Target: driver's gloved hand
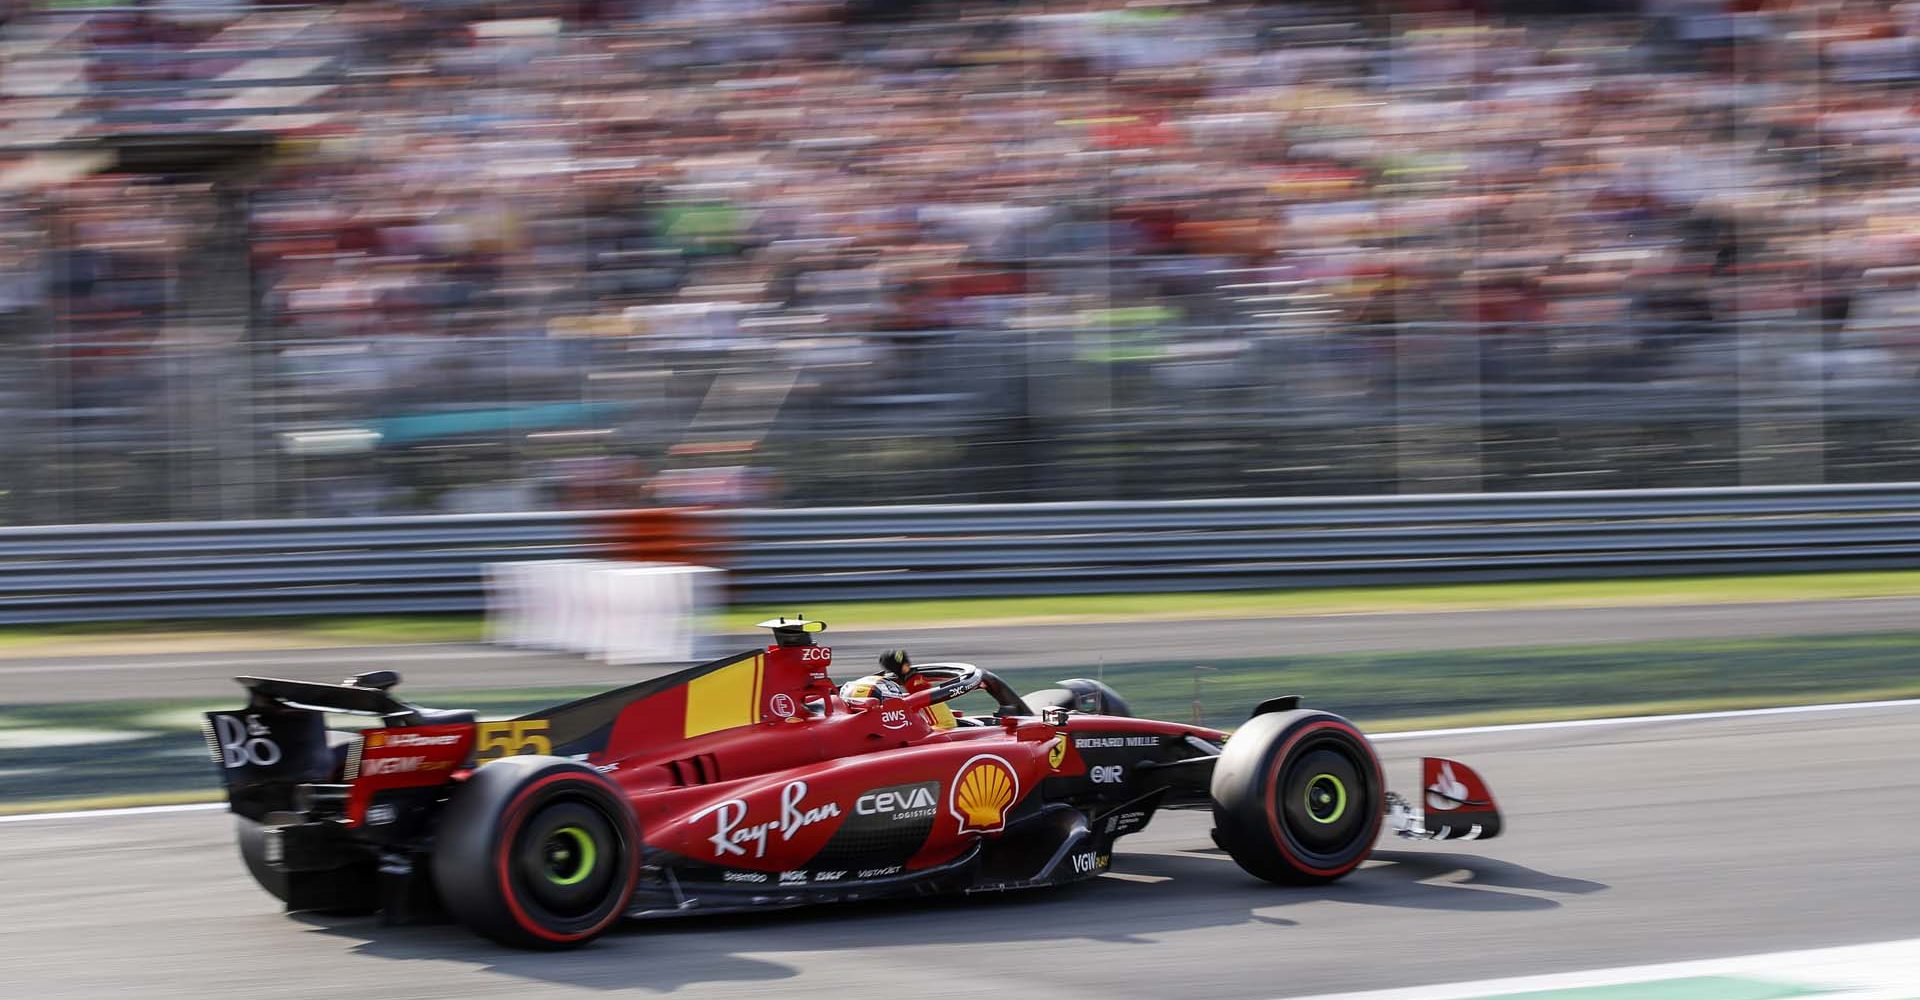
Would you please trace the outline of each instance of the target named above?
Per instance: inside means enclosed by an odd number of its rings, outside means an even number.
[[[878,662],[881,672],[898,680],[903,680],[912,674],[912,665],[907,651],[903,649],[891,649],[880,655]]]

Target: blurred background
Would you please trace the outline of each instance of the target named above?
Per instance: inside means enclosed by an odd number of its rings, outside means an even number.
[[[1762,981],[1707,975],[1618,997],[1918,996],[1920,767],[1920,0],[351,0],[0,0],[0,824],[6,824],[3,995],[288,994],[602,996],[619,987],[736,997],[905,997],[957,983],[1068,998],[1265,998],[1875,942],[1908,962],[1897,989],[1853,993],[1798,952]],[[1110,681],[1140,714],[1232,727],[1260,701],[1291,692],[1367,726],[1400,781],[1423,753],[1459,754],[1498,788],[1513,834],[1482,850],[1390,850],[1343,887],[1261,895],[1214,857],[1204,815],[1166,817],[1085,894],[625,934],[571,956],[502,956],[440,933],[324,919],[284,927],[233,856],[201,713],[239,704],[235,674],[331,681],[378,666],[404,670],[408,699],[503,720],[767,641],[755,622],[796,612],[831,622],[837,680],[860,677],[883,649],[976,662],[1030,692],[1074,676]]]
[[[788,505],[1414,493],[1863,482],[1920,479],[1920,228],[1919,3],[1775,0],[1592,2],[979,2],[712,0],[51,3],[0,7],[0,524],[614,508],[681,503]]]

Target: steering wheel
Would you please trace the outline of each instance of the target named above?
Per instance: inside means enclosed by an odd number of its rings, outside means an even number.
[[[905,700],[909,710],[915,711],[956,699],[980,687],[988,675],[980,668],[972,664],[957,662],[940,662],[913,665],[914,675],[924,676],[933,682],[927,687],[910,693]]]

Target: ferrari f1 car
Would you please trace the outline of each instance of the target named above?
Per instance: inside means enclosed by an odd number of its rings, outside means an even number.
[[[1501,817],[1482,780],[1462,763],[1424,760],[1422,796],[1410,803],[1388,793],[1371,743],[1353,724],[1284,696],[1263,702],[1235,732],[1132,717],[1119,695],[1096,681],[1078,680],[1022,697],[992,673],[962,662],[917,665],[902,683],[881,682],[850,698],[827,679],[833,651],[815,642],[819,621],[771,621],[772,644],[516,719],[483,723],[472,711],[426,709],[395,697],[395,673],[376,670],[339,685],[243,676],[247,707],[206,715],[207,746],[226,784],[245,866],[288,910],[379,911],[396,922],[449,916],[497,942],[540,949],[582,945],[623,918],[1063,885],[1103,874],[1117,839],[1142,829],[1158,808],[1211,809],[1216,843],[1250,874],[1278,883],[1319,883],[1344,877],[1366,859],[1384,825],[1413,838],[1488,838],[1500,833]],[[977,690],[994,700],[993,714],[956,716],[945,704]],[[377,717],[377,725],[352,733],[326,730],[328,712]]]

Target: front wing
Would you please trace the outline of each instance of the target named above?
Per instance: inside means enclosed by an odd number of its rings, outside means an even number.
[[[1446,758],[1422,758],[1422,792],[1418,800],[1411,802],[1396,793],[1387,793],[1387,827],[1402,838],[1428,840],[1481,840],[1498,836],[1502,831],[1502,816],[1484,780],[1467,765]]]

